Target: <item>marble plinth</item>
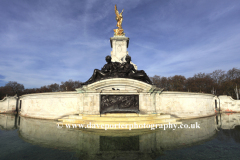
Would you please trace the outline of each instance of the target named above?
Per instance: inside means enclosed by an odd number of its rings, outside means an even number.
[[[111,54],[112,62],[119,62],[121,63],[126,62],[125,59],[125,58],[128,54],[127,47],[128,49],[129,42],[129,38],[124,36],[118,36],[114,37],[111,37],[110,40],[111,47],[112,49]],[[137,65],[135,65],[135,64],[131,62],[131,65],[132,63],[137,71]]]

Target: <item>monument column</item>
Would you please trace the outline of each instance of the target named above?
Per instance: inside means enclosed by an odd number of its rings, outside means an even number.
[[[115,4],[115,12],[116,16],[117,24],[118,29],[114,29],[114,37],[111,37],[110,40],[111,47],[112,49],[111,54],[112,62],[119,62],[121,63],[126,62],[125,59],[125,58],[128,54],[127,47],[128,49],[129,42],[129,38],[125,36],[124,30],[122,29],[122,25],[123,15],[122,17],[123,9],[121,13],[118,12],[117,7]],[[137,71],[137,66],[131,62],[131,63]]]
[[[124,36],[114,36],[116,37],[111,37],[110,40],[112,50],[111,53],[112,61],[115,62],[125,62],[125,58],[127,54],[128,56],[128,52],[127,50],[129,42],[129,38]]]

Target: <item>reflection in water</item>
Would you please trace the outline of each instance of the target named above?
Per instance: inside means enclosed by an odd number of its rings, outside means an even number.
[[[18,140],[21,145],[15,148],[19,149],[20,146],[29,145],[28,150],[24,149],[18,156],[24,159],[31,159],[35,156],[39,159],[45,159],[51,155],[51,159],[132,159],[155,159],[159,157],[170,159],[174,159],[174,154],[178,155],[178,151],[183,151],[202,146],[208,145],[216,140],[223,142],[228,141],[232,138],[235,142],[240,143],[240,126],[240,114],[226,115],[228,114],[204,118],[199,119],[183,120],[182,123],[190,125],[196,123],[200,124],[200,129],[193,129],[187,128],[172,130],[173,129],[162,130],[164,129],[150,130],[151,129],[141,130],[122,131],[77,129],[57,128],[55,121],[34,119],[22,117],[18,117],[14,115],[6,115],[0,114],[0,125],[2,130],[16,129],[18,126],[18,136],[22,139]],[[3,155],[7,159],[12,154],[7,154],[7,149]],[[31,153],[35,151],[39,151],[35,155]],[[187,158],[192,157],[189,154]],[[1,134],[6,132],[0,131]],[[0,149],[4,146],[0,145]],[[196,156],[194,152],[192,156]],[[206,151],[211,151],[211,148]],[[66,152],[61,152],[62,149]],[[19,145],[16,142],[15,145]],[[14,152],[16,155],[18,152]]]
[[[139,136],[121,137],[116,137],[104,136],[100,136],[100,151],[132,151],[139,151]]]
[[[219,121],[218,125],[217,123],[218,128],[225,129],[233,129],[236,127],[234,126],[240,125],[240,113],[226,113],[224,114],[220,114],[217,116],[216,117],[217,121]]]
[[[222,131],[218,138],[221,141],[225,141],[225,142],[229,141],[233,139],[235,142],[240,143],[240,114],[238,113],[225,113],[227,114],[223,114],[216,116],[216,120],[217,118],[219,122],[222,122],[217,125],[220,130],[221,128],[221,132]]]
[[[12,130],[17,129],[17,115],[11,114],[0,114],[0,129],[5,130]]]

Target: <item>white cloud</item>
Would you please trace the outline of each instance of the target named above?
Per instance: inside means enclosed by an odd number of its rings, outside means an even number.
[[[235,2],[229,3],[227,6],[220,3],[206,1],[202,2],[172,1],[146,1],[142,0],[134,1],[90,1],[59,1],[59,4],[54,1],[26,3],[18,1],[19,5],[2,4],[0,8],[0,20],[5,23],[0,24],[0,75],[2,75],[5,81],[16,81],[25,85],[26,88],[31,87],[39,87],[43,85],[48,85],[52,83],[59,83],[70,79],[84,81],[90,77],[95,68],[99,69],[106,63],[104,59],[106,55],[110,55],[111,50],[109,39],[113,34],[113,30],[116,26],[114,8],[115,2],[120,10],[124,9],[124,18],[123,25],[127,36],[130,36],[129,53],[132,57],[133,61],[139,68],[144,70],[151,76],[155,75],[168,76],[179,74],[189,77],[198,72],[210,72],[216,69],[221,69],[225,70],[237,67],[239,59],[237,55],[239,51],[240,32],[239,31],[240,26],[239,17],[235,14],[239,9],[238,5],[232,7]],[[211,6],[215,6],[216,10],[212,10]]]

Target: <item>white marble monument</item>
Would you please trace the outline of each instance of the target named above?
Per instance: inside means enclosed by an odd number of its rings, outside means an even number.
[[[148,123],[155,124],[170,122],[170,120],[175,123],[177,118],[194,118],[215,115],[214,105],[215,103],[215,95],[209,94],[185,92],[170,92],[166,91],[162,92],[164,88],[158,88],[146,79],[149,79],[144,71],[136,71],[132,68],[138,69],[135,64],[130,65],[131,58],[127,58],[127,62],[122,68],[108,69],[106,73],[110,72],[114,76],[99,76],[102,74],[100,70],[94,70],[91,83],[83,83],[83,86],[71,92],[62,92],[40,93],[22,95],[19,99],[18,107],[21,116],[27,117],[47,119],[60,119],[63,123],[68,122],[76,122],[87,123],[90,119],[92,122],[99,123],[105,121],[109,124],[118,121],[120,117],[116,118],[112,117],[110,122],[103,118],[105,113],[117,114],[117,116],[123,116],[119,113],[134,113],[136,116],[132,118],[136,122],[141,119],[148,119]],[[127,50],[129,43],[129,38],[125,36],[121,25],[122,21],[122,13],[118,12],[115,5],[115,10],[118,29],[114,29],[114,36],[110,38],[111,48],[112,48],[111,57],[112,62],[117,62],[121,63],[126,62],[125,58],[128,54]],[[128,69],[131,68],[131,75],[123,77],[121,73],[125,73],[129,74]],[[121,119],[122,122],[130,123],[129,117]],[[0,105],[2,104],[7,107],[7,101],[0,101]],[[235,106],[239,108],[239,103],[232,102],[231,104],[236,104]],[[114,68],[114,64],[109,62],[108,65]],[[169,119],[171,114],[176,118],[174,119]],[[81,121],[84,117],[86,121]],[[66,120],[62,118],[66,116]],[[110,71],[117,71],[112,73]],[[227,104],[227,97],[225,102]],[[167,115],[168,120],[165,119]]]
[[[119,62],[121,63],[126,62],[125,59],[125,58],[128,54],[127,47],[128,49],[129,42],[129,38],[124,36],[118,36],[114,35],[114,37],[111,37],[110,40],[112,50],[111,53],[112,62]],[[131,62],[131,64],[133,64],[135,69],[137,70],[137,65],[135,65],[135,64]]]

